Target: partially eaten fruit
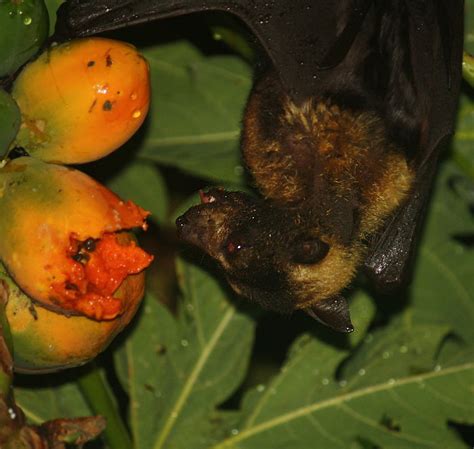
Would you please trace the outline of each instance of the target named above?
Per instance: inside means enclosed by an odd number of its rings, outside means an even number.
[[[115,150],[129,139],[142,124],[148,111],[150,98],[150,84],[148,63],[131,44],[104,38],[87,38],[74,40],[51,48],[25,67],[13,84],[12,96],[18,104],[22,113],[22,123],[15,145],[25,147],[31,155],[49,162],[68,164],[84,163],[101,158]]]
[[[128,277],[142,272],[151,262],[153,258],[138,246],[127,231],[133,228],[146,228],[147,212],[130,201],[124,202],[112,192],[80,171],[47,163],[28,157],[21,157],[8,162],[0,171],[0,230],[2,237],[0,241],[0,258],[15,281],[26,294],[42,307],[67,315],[83,315],[96,320],[112,320],[126,311],[128,305],[115,293]]]
[[[20,372],[39,373],[73,367],[90,361],[106,348],[113,339],[132,319],[141,301],[144,291],[144,272],[128,276],[114,295],[127,305],[122,314],[113,320],[99,321],[82,316],[67,316],[47,309],[39,305],[25,294],[21,290],[0,263],[0,278],[8,292],[8,300],[6,308],[6,316],[9,323],[13,344],[13,353],[15,370]]]

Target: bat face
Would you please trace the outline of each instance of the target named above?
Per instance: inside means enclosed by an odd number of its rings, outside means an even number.
[[[284,208],[240,192],[227,192],[217,188],[201,194],[202,204],[193,207],[177,220],[178,234],[181,240],[199,248],[219,263],[229,283],[236,292],[268,309],[287,314],[298,308],[303,309],[325,324],[343,332],[352,331],[347,304],[338,294],[352,276],[360,259],[362,247],[356,252],[353,247],[346,247],[335,241],[333,236],[323,234],[309,217],[315,211]]]
[[[206,193],[201,194],[202,204],[192,208],[177,220],[179,236],[182,240],[203,250],[218,262],[224,271],[229,282],[236,291],[268,308],[288,313],[295,308],[295,304],[299,302],[303,303],[304,299],[299,297],[299,292],[291,288],[293,272],[301,266],[312,266],[322,263],[329,251],[329,244],[323,241],[315,232],[304,225],[306,222],[299,212],[282,209],[243,193],[213,189]]]

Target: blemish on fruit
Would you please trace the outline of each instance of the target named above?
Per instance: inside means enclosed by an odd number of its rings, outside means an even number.
[[[94,99],[94,100],[88,110],[89,113],[91,113],[96,105],[97,103],[97,99]]]
[[[112,66],[112,59],[109,53],[108,55],[107,53],[106,58],[106,66],[108,67]]]
[[[108,100],[106,100],[103,104],[102,109],[105,111],[111,111],[112,109],[112,102]]]
[[[88,60],[87,67],[93,67],[95,65],[95,61],[94,60],[90,60],[89,62]]]
[[[34,320],[36,320],[38,319],[38,315],[35,307],[33,303],[30,303],[28,309],[29,313],[30,313]]]

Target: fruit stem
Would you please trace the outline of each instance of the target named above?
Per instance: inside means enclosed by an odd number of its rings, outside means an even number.
[[[92,363],[88,370],[86,370],[84,374],[79,377],[78,382],[79,388],[95,414],[99,414],[106,418],[107,422],[106,428],[104,432],[104,437],[110,449],[130,449],[133,447],[129,433],[124,424],[117,407],[109,386],[104,378],[104,374],[95,363]]]

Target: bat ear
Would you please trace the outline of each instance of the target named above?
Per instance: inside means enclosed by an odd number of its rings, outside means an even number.
[[[322,300],[318,301],[311,305],[310,307],[303,309],[308,315],[334,330],[340,332],[349,333],[354,330],[350,317],[349,308],[347,301],[344,297],[338,295]]]

